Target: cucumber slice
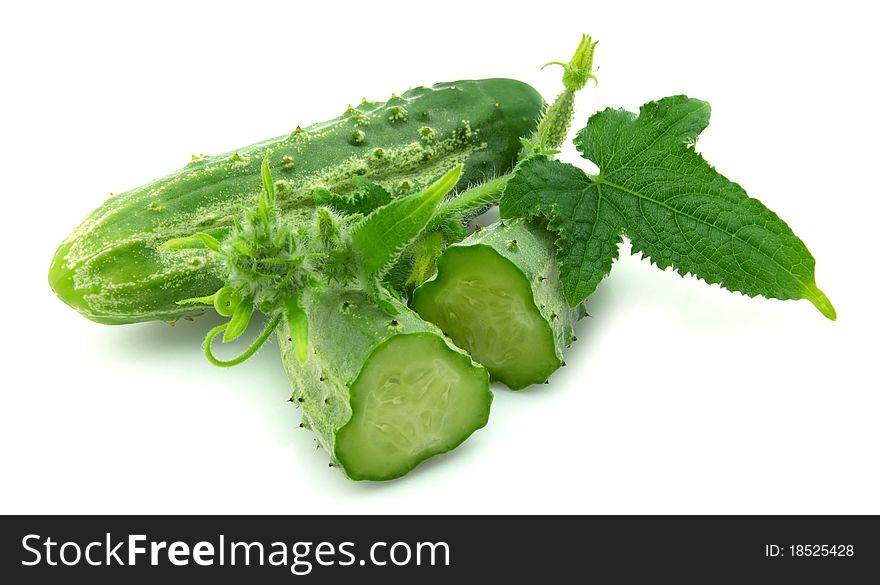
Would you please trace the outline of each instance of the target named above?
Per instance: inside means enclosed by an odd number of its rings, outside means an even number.
[[[485,375],[471,367],[470,361],[450,351],[441,337],[430,332],[394,336],[376,349],[351,388],[352,418],[337,434],[336,455],[350,477],[357,479],[377,479],[402,476],[425,458],[454,449],[474,430],[486,425],[488,414]]]
[[[283,322],[278,332],[283,361],[294,390],[292,401],[303,409],[303,425],[314,431],[319,444],[330,453],[331,465],[338,466],[349,478],[357,480],[388,480],[404,475],[425,459],[454,448],[487,422],[492,399],[487,371],[443,337],[439,330],[396,301],[397,314],[392,317],[378,307],[362,291],[326,289],[309,294],[305,300],[309,323],[308,355],[304,364],[298,360],[288,327]]]
[[[573,324],[585,314],[582,305],[570,308],[563,298],[552,239],[543,228],[518,221],[497,223],[450,247],[439,259],[437,275],[414,292],[411,305],[423,318],[439,326],[455,343],[488,369],[493,379],[503,382],[512,389],[521,389],[531,384],[543,382],[563,364],[563,351],[574,339]]]

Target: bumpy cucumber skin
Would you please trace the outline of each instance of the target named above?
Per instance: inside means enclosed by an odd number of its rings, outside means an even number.
[[[555,369],[564,364],[563,352],[574,340],[574,325],[587,314],[583,304],[571,308],[563,296],[553,237],[544,228],[521,219],[514,219],[497,222],[472,234],[462,241],[451,245],[438,261],[438,269],[435,275],[414,291],[411,306],[419,312],[419,306],[430,302],[440,279],[451,277],[446,273],[449,257],[464,249],[475,246],[487,247],[512,263],[519,271],[531,290],[531,302],[536,306],[552,333],[557,364]],[[526,383],[513,383],[508,380],[500,378],[490,370],[493,379],[503,382],[515,391],[532,384],[546,382],[550,372],[538,376]]]
[[[203,230],[221,238],[244,208],[255,206],[260,187],[260,164],[266,149],[271,149],[270,165],[275,173],[277,200],[286,218],[295,222],[311,216],[315,190],[326,189],[343,194],[352,192],[351,177],[360,174],[399,195],[429,185],[456,164],[466,163],[460,184],[466,185],[511,169],[520,147],[519,138],[532,133],[543,104],[540,95],[528,85],[511,79],[488,79],[445,83],[413,89],[386,102],[364,102],[335,119],[221,155],[197,159],[175,173],[112,197],[90,214],[62,243],[51,262],[49,284],[61,299],[88,318],[101,323],[118,324],[155,320],[173,321],[202,312],[203,308],[175,304],[178,300],[212,294],[222,285],[218,263],[206,249],[166,249],[162,244]]]
[[[350,471],[337,454],[337,434],[351,418],[350,389],[372,354],[386,342],[399,335],[433,335],[448,348],[451,358],[460,360],[474,375],[484,379],[485,410],[480,416],[480,422],[471,432],[483,427],[488,421],[489,411],[493,396],[489,387],[489,374],[483,367],[475,364],[465,352],[455,346],[433,325],[423,320],[403,305],[393,301],[399,313],[392,317],[375,305],[363,291],[330,288],[311,292],[305,299],[306,311],[309,316],[309,348],[307,360],[302,364],[297,357],[288,327],[283,319],[277,333],[283,363],[293,390],[292,401],[302,409],[303,424],[314,432],[319,445],[329,453],[331,464],[339,468],[349,479],[378,481],[394,479],[407,473],[422,461],[413,461],[411,466],[381,475],[358,475]],[[456,447],[468,437],[469,433],[446,451]]]

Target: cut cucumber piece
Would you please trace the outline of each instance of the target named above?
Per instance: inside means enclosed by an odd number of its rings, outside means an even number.
[[[449,247],[439,260],[437,274],[414,292],[411,306],[425,319],[439,326],[455,343],[488,369],[493,379],[503,382],[512,389],[521,389],[531,384],[543,382],[563,364],[563,351],[574,339],[573,326],[585,313],[582,305],[572,308],[567,305],[562,293],[552,239],[543,228],[517,220],[494,224]]]
[[[351,477],[371,479],[403,475],[419,461],[454,448],[474,430],[487,422],[486,376],[474,376],[469,364],[462,359],[449,359],[449,350],[442,338],[432,333],[417,333],[393,337],[376,349],[351,389],[352,418],[337,434],[336,457],[346,463],[345,468]]]
[[[314,431],[319,444],[330,453],[331,464],[339,467],[349,478],[357,480],[386,480],[400,477],[431,456],[451,450],[487,423],[492,398],[487,371],[443,337],[438,329],[395,301],[398,313],[392,317],[374,304],[367,295],[359,291],[330,289],[310,294],[305,301],[309,322],[308,356],[304,364],[297,358],[291,335],[285,323],[278,330],[284,364],[294,389],[292,400],[303,409],[303,425]]]

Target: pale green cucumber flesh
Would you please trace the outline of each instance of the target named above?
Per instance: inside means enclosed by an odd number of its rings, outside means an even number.
[[[517,266],[487,245],[449,247],[445,254],[436,279],[425,284],[414,295],[412,306],[423,318],[436,324],[460,347],[470,353],[474,360],[487,368],[493,380],[499,380],[514,390],[545,381],[561,364],[555,345],[553,329],[536,306],[529,280]]]
[[[432,333],[415,333],[392,337],[375,349],[351,388],[351,420],[337,432],[334,455],[351,479],[385,480],[402,476],[424,459],[453,449],[487,422],[492,397],[486,386],[485,372],[473,366],[467,356],[450,350],[441,338]]]

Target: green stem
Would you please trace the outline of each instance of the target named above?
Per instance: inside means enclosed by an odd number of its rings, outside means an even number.
[[[212,349],[212,344],[215,337],[224,332],[229,325],[228,322],[217,326],[208,333],[203,344],[204,354],[208,360],[216,366],[225,367],[229,367],[237,365],[249,359],[266,341],[279,324],[282,317],[281,312],[272,318],[260,334],[248,348],[240,355],[230,360],[221,360],[214,355]]]
[[[465,190],[453,198],[442,202],[435,214],[434,218],[429,226],[428,231],[435,228],[449,220],[456,219],[463,221],[471,219],[492,205],[497,204],[512,175],[508,174],[496,178]]]

